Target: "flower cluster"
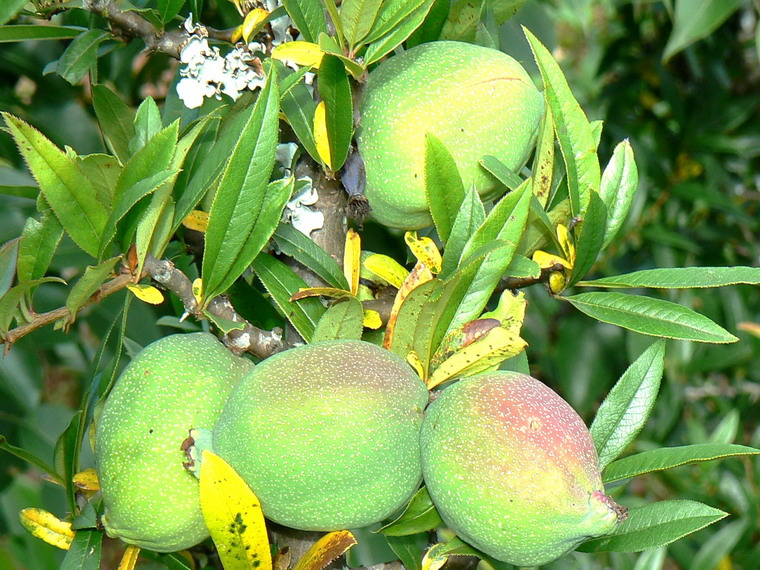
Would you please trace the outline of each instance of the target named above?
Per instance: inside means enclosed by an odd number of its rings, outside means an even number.
[[[192,37],[181,51],[180,60],[186,66],[179,71],[182,77],[177,86],[177,94],[187,107],[193,109],[201,106],[205,98],[215,97],[221,99],[222,92],[236,100],[244,89],[254,89],[264,86],[265,78],[259,59],[254,55],[254,51],[263,51],[263,45],[256,43],[237,46],[223,57],[218,48],[209,46],[206,27],[192,23],[191,16],[185,21],[184,27]]]

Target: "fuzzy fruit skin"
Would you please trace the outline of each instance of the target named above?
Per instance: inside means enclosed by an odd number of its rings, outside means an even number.
[[[539,566],[555,560],[575,548],[584,539],[611,533],[626,510],[604,495],[597,454],[589,432],[578,414],[551,389],[532,377],[514,372],[496,371],[464,379],[446,388],[428,409],[421,434],[423,473],[429,493],[444,521],[461,538],[492,557],[519,566]]]
[[[243,477],[260,500],[264,515],[275,522],[295,529],[327,531],[363,527],[384,519],[403,506],[417,489],[421,480],[419,433],[428,396],[426,387],[406,363],[388,351],[367,342],[348,340],[336,340],[300,346],[275,355],[260,363],[234,390],[213,432],[213,449]]]
[[[491,199],[497,186],[494,178],[479,165],[479,159],[486,155],[496,156],[510,168],[517,169],[526,161],[535,143],[544,108],[544,100],[526,72],[517,61],[500,51],[461,42],[441,41],[422,44],[384,62],[370,73],[360,109],[361,121],[358,134],[358,148],[366,169],[366,194],[375,219],[386,226],[410,230],[432,225],[432,219],[427,206],[425,184],[426,133],[431,132],[440,139],[454,158],[466,191],[473,183],[482,196]]]
[[[180,447],[193,427],[214,425],[233,386],[254,366],[250,361],[234,356],[211,333],[201,333],[169,335],[145,347],[123,371],[107,399],[97,424],[95,457],[105,508],[102,522],[108,535],[141,547],[159,552],[171,552],[191,547],[208,537],[199,503],[199,481],[182,466],[186,456]]]

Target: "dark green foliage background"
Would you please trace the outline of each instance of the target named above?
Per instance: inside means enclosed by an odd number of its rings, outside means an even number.
[[[667,2],[554,0],[530,2],[500,30],[501,47],[539,76],[519,26],[526,25],[553,51],[589,118],[606,122],[599,154],[606,161],[618,140],[629,138],[634,148],[640,175],[640,188],[625,226],[588,278],[658,267],[758,265],[760,257],[760,68],[755,27],[759,12],[748,2],[712,33],[663,64],[662,55],[673,28]],[[727,288],[664,292],[662,297],[696,309],[741,338],[738,344],[714,345],[669,341],[662,392],[651,418],[629,453],[664,446],[718,442],[760,446],[760,339],[736,328],[740,322],[760,323],[760,287],[742,285]],[[125,303],[121,293],[83,313],[68,335],[45,327],[19,342],[0,363],[0,434],[52,462],[55,438],[63,431],[95,371],[91,367],[101,341]],[[760,459],[743,458],[682,468],[641,477],[629,489],[641,503],[671,498],[694,499],[726,511],[732,516],[667,548],[671,567],[705,570],[716,568],[753,568],[759,559]],[[648,338],[592,320],[547,295],[539,286],[528,290],[530,306],[524,331],[534,375],[553,386],[590,423],[598,404],[631,361],[652,341]],[[61,56],[66,42],[30,42],[0,46],[0,108],[28,120],[60,146],[69,145],[81,153],[104,151],[86,87],[70,85],[56,74],[44,74],[45,65]],[[18,525],[18,509],[35,505],[62,515],[68,508],[62,491],[26,469],[22,463],[0,453],[0,568],[14,568],[31,559],[31,568],[57,568],[63,554],[31,537]],[[134,107],[147,95],[164,98],[177,65],[164,56],[144,57],[139,41],[101,58],[98,79],[112,83]],[[173,331],[155,321],[170,323],[182,310],[168,302],[156,309],[135,301],[131,307],[125,334],[133,350]],[[0,244],[18,236],[35,203],[31,199],[4,197],[0,203]],[[9,135],[0,131],[0,183],[33,185]],[[64,240],[50,272],[70,280],[90,260],[72,243]],[[363,233],[363,248],[404,258],[403,242],[370,222]],[[632,569],[639,555],[578,555],[575,563],[584,568]],[[249,292],[232,290],[233,303],[251,322],[270,328],[280,321],[276,313],[255,315]],[[35,309],[39,312],[65,304],[65,290],[48,283],[35,293]],[[204,23],[221,27],[235,25],[238,20],[232,4],[217,2],[210,5]],[[76,10],[64,15],[66,24],[86,25],[90,16]],[[186,252],[173,251],[191,278],[198,275]],[[654,568],[659,554],[645,553],[637,568]],[[85,445],[83,462],[91,463],[90,451]],[[110,345],[103,364],[116,353]],[[570,568],[568,559],[551,567]]]

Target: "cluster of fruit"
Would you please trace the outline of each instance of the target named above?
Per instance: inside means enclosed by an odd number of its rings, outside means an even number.
[[[236,470],[259,498],[265,517],[290,528],[323,531],[364,527],[382,521],[403,508],[423,480],[444,522],[466,542],[499,560],[522,565],[538,565],[560,557],[587,538],[608,533],[615,528],[622,509],[604,494],[594,445],[582,420],[563,399],[536,379],[515,372],[498,371],[465,378],[436,393],[430,406],[428,389],[407,364],[387,350],[363,341],[335,340],[300,346],[272,356],[254,367],[250,361],[234,356],[208,332],[168,336],[146,347],[123,372],[109,396],[96,425],[96,460],[105,508],[102,523],[109,535],[161,553],[191,547],[209,536],[201,514],[198,481],[185,467],[184,443],[191,429],[209,428],[213,450]]]

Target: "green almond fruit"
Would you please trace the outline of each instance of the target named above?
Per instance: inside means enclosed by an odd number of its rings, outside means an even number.
[[[235,356],[211,334],[202,332],[164,337],[144,348],[124,370],[108,396],[96,426],[95,457],[105,509],[101,522],[109,536],[156,552],[171,552],[191,547],[208,537],[200,506],[199,483],[196,477],[184,468],[185,454],[181,448],[192,427],[213,426],[234,386],[254,365],[248,360]]]
[[[584,540],[611,533],[628,512],[604,494],[597,454],[588,429],[570,405],[544,384],[530,376],[513,372],[498,371],[466,378],[446,388],[428,408],[421,434],[423,473],[428,491],[443,520],[459,537],[495,559],[519,566],[538,566],[549,563],[574,549]]]
[[[370,343],[351,340],[335,340],[300,346],[275,355],[260,363],[235,389],[213,431],[213,450],[234,468],[249,485],[260,501],[264,515],[275,522],[295,529],[327,531],[364,527],[388,517],[405,504],[417,489],[421,481],[419,434],[428,393],[424,384],[406,363],[388,351]]]
[[[473,185],[484,198],[494,198],[499,192],[497,182],[478,162],[485,155],[495,156],[511,169],[517,170],[526,162],[534,146],[544,109],[544,100],[527,73],[517,61],[500,51],[470,44],[450,41],[439,41],[419,45],[385,61],[370,73],[360,107],[361,120],[358,132],[358,148],[366,169],[365,193],[377,221],[389,227],[411,230],[429,226],[432,222],[426,199],[425,178],[426,135],[431,132],[443,143],[454,159],[466,189]]]

